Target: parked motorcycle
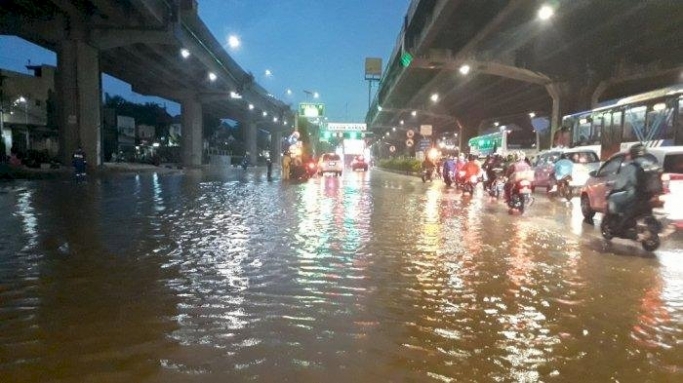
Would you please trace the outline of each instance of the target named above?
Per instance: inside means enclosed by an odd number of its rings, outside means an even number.
[[[513,185],[510,193],[510,197],[508,201],[508,208],[517,210],[521,213],[523,213],[526,207],[530,206],[533,202],[533,198],[531,194],[531,182],[527,180],[522,180],[517,182]]]
[[[615,237],[633,240],[639,242],[644,250],[649,251],[655,251],[660,245],[660,234],[663,230],[663,225],[653,214],[653,203],[651,200],[648,204],[643,204],[642,209],[631,222],[623,222],[624,217],[613,210],[612,205],[608,203],[608,211],[603,218],[601,225],[601,233],[605,239],[610,240]]]

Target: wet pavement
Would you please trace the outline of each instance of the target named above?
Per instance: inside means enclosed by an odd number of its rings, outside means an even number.
[[[643,252],[637,244],[619,240],[609,245],[601,239],[598,228],[583,223],[577,199],[571,204],[548,200],[537,192],[537,202],[522,216],[510,215],[502,204],[478,194],[473,197],[410,177],[374,170],[299,183],[266,182],[264,173],[118,175],[76,184],[70,180],[0,183],[0,373],[1,382],[223,382],[228,381],[357,382],[393,381],[400,382],[666,382],[683,381],[683,243],[680,236],[671,237],[654,255]]]

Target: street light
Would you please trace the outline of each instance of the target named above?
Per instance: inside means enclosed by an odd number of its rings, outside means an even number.
[[[465,64],[461,66],[460,65],[459,71],[462,75],[466,75],[470,72],[471,68],[469,65]]]
[[[414,109],[411,113],[411,116],[415,117],[417,115],[417,111],[415,110]]]
[[[537,14],[539,19],[544,21],[549,19],[554,15],[554,11],[553,8],[548,5],[544,5],[538,10],[538,14]]]
[[[535,112],[531,112],[528,114],[530,118],[534,118],[536,116]]]
[[[248,106],[249,111],[250,110],[253,110],[254,109],[254,105],[250,103]]]
[[[184,48],[180,50],[180,53],[183,58],[186,59],[190,56],[190,51],[187,49]]]
[[[237,35],[230,35],[228,38],[228,46],[229,44],[230,48],[235,49],[239,47],[240,45],[240,41]]]
[[[266,69],[264,73],[266,77],[272,77],[272,71],[268,69]]]
[[[212,82],[213,82],[217,79],[217,75],[215,73],[211,72],[209,72],[208,75],[209,80]]]
[[[439,100],[439,96],[438,93],[433,93],[435,94],[432,94],[430,98],[433,102],[437,102]]]

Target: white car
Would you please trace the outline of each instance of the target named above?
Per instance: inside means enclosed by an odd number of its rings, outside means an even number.
[[[663,207],[654,209],[654,213],[672,224],[678,229],[683,229],[683,146],[671,146],[667,147],[647,148],[648,153],[655,158],[663,169],[662,179],[665,189],[665,194],[659,197],[663,203]],[[590,219],[598,212],[604,213],[606,209],[606,197],[611,185],[617,178],[627,155],[626,151],[615,154],[596,171],[591,172],[586,184],[581,190],[581,207],[584,217]]]
[[[338,154],[332,153],[326,153],[321,156],[319,160],[318,167],[318,174],[322,175],[326,173],[332,173],[338,176],[341,176],[343,171],[343,162],[341,158]]]
[[[550,183],[550,175],[554,173],[555,162],[559,161],[561,154],[574,163],[571,176],[570,186],[573,190],[577,190],[585,184],[589,177],[589,173],[600,168],[600,161],[596,152],[586,148],[575,148],[573,149],[555,149],[539,153],[534,168],[534,179],[533,188],[540,187],[549,189]]]

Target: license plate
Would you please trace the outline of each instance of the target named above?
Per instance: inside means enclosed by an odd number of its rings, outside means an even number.
[[[335,166],[336,164],[336,162],[331,162],[330,161],[329,166]]]

